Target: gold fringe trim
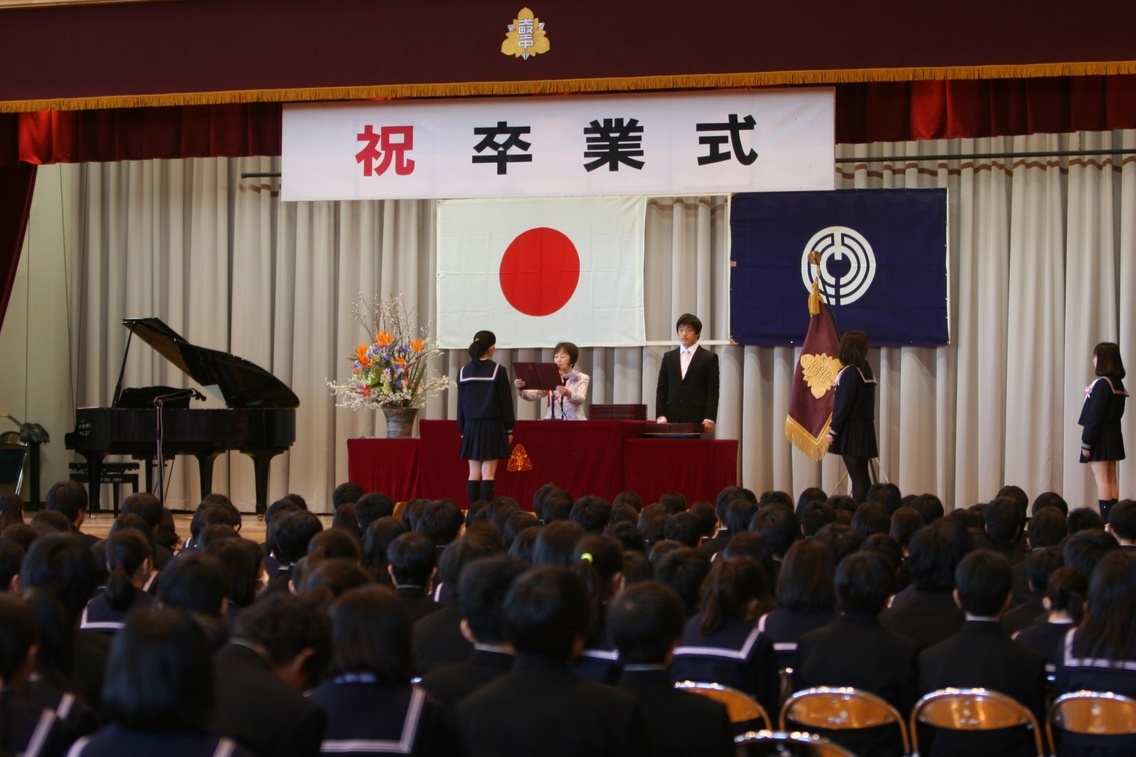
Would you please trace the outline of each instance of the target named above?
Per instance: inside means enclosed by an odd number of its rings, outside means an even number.
[[[547,80],[433,83],[282,89],[124,95],[0,101],[0,112],[23,112],[49,110],[73,110],[268,102],[300,102],[348,100],[588,93],[777,86],[958,79],[963,80],[1133,74],[1136,70],[1136,61],[1107,61],[1008,65],[781,71],[711,74]]]
[[[831,418],[830,414],[818,436],[814,436],[798,422],[789,415],[786,419],[785,430],[788,441],[799,449],[812,460],[819,462],[824,458],[828,451],[828,442],[827,435],[830,428]]]

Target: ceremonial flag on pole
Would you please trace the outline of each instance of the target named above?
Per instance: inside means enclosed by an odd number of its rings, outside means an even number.
[[[645,196],[584,198],[444,201],[438,206],[437,309],[438,342],[442,348],[466,348],[478,329],[494,331],[499,349],[549,347],[565,340],[581,346],[640,346],[646,341],[643,308]]]
[[[808,329],[794,373],[785,428],[788,441],[816,462],[822,460],[828,449],[828,432],[831,424],[836,378],[842,366],[838,358],[839,344],[834,327],[826,308],[822,304],[818,288],[818,278],[814,278],[808,300],[810,319]],[[814,252],[809,259],[810,264],[818,264],[820,255]]]

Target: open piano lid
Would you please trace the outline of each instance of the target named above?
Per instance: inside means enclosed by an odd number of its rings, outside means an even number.
[[[158,318],[123,319],[125,326],[206,390],[222,399],[230,408],[294,408],[299,406],[299,399],[288,386],[268,372],[249,361],[228,353],[190,344]]]

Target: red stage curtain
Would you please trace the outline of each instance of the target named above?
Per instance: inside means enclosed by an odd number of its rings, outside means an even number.
[[[29,215],[37,167],[30,165],[20,165],[11,167],[0,167],[0,327],[2,325],[14,283]]]

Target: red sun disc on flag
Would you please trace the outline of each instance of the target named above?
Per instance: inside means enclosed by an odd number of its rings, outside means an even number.
[[[543,316],[555,313],[567,304],[577,287],[580,273],[580,258],[575,246],[565,234],[552,228],[540,227],[522,232],[510,243],[501,260],[499,278],[502,292],[509,303],[520,312],[532,316]]]

